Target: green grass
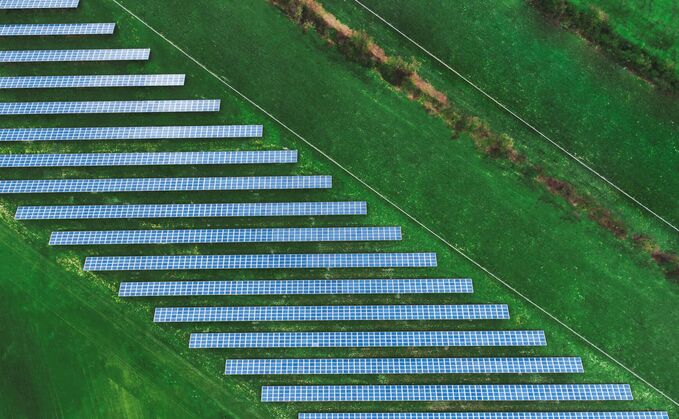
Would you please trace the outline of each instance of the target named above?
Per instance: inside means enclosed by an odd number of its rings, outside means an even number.
[[[679,91],[679,68],[677,68],[678,49],[676,21],[679,17],[679,6],[671,0],[632,2],[561,0],[538,0],[529,2],[549,19],[566,29],[576,32],[594,44],[604,53],[623,66],[638,74],[663,92],[675,94]]]
[[[603,12],[615,33],[631,43],[642,48],[652,56],[675,63],[679,61],[679,27],[677,23],[679,19],[679,4],[671,0],[659,0],[643,2],[629,1],[599,0],[567,0],[581,10],[585,10],[590,7]]]
[[[3,366],[3,375],[0,381],[0,416],[5,417],[186,417],[195,415],[205,417],[229,416],[229,412],[239,412],[239,417],[264,414],[263,406],[255,406],[241,399],[214,374],[208,374],[189,357],[185,356],[185,342],[168,338],[165,333],[151,326],[148,313],[137,311],[116,301],[109,288],[87,276],[68,271],[54,262],[55,255],[37,243],[28,242],[4,224],[0,228],[0,274],[1,332],[0,358]]]
[[[497,404],[290,405],[268,406],[258,403],[258,387],[263,383],[370,383],[372,377],[312,377],[222,378],[223,357],[397,355],[455,356],[504,354],[581,355],[588,371],[583,376],[547,377],[378,377],[381,383],[432,382],[631,382],[638,401],[630,403],[530,405],[536,409],[665,409],[677,413],[664,399],[596,353],[383,202],[308,147],[276,126],[113,4],[85,2],[77,12],[59,15],[61,20],[104,21],[114,19],[121,28],[109,45],[152,47],[154,57],[148,65],[8,66],[4,74],[144,71],[188,73],[187,88],[174,89],[37,92],[17,92],[5,95],[8,100],[115,98],[222,97],[224,110],[215,116],[130,116],[18,118],[2,119],[3,126],[38,126],[231,123],[265,123],[265,137],[260,141],[176,141],[3,145],[3,152],[37,151],[176,150],[288,147],[301,150],[299,166],[264,169],[250,167],[125,169],[19,170],[2,173],[3,178],[51,176],[224,175],[310,173],[335,175],[335,189],[325,192],[151,194],[13,197],[2,201],[9,212],[18,204],[195,201],[227,202],[296,199],[368,199],[370,216],[353,219],[267,219],[265,225],[403,225],[406,240],[400,244],[347,246],[342,244],[300,245],[104,247],[100,249],[45,250],[50,230],[194,226],[244,226],[265,224],[260,220],[200,220],[140,222],[134,220],[25,223],[4,232],[2,289],[9,289],[2,314],[13,321],[1,348],[3,359],[11,359],[11,369],[0,380],[9,416],[153,416],[186,416],[186,410],[207,417],[292,417],[296,411],[443,408],[516,409],[524,406]],[[197,0],[188,9],[182,2],[126,0],[122,3],[353,171],[551,311],[670,392],[675,364],[676,290],[653,265],[587,220],[576,220],[561,202],[504,168],[479,156],[467,138],[453,142],[444,124],[389,88],[372,73],[345,61],[339,53],[326,47],[315,35],[304,34],[268,3]],[[175,299],[118,301],[113,295],[119,281],[195,278],[270,278],[270,272],[116,273],[94,276],[78,272],[83,256],[92,254],[181,253],[319,252],[338,250],[437,251],[440,261],[438,269],[416,270],[275,272],[276,278],[432,275],[474,277],[476,292],[473,296],[397,296],[388,302],[500,302],[510,304],[512,321],[465,324],[438,322],[426,325],[393,323],[356,324],[362,330],[398,329],[545,328],[549,342],[548,348],[492,350],[482,349],[298,350],[268,351],[187,351],[187,333],[198,330],[344,330],[355,325],[319,324],[151,325],[150,320],[153,305],[246,304],[317,304],[320,300],[310,297]],[[380,296],[323,296],[322,303],[385,303]],[[101,40],[40,40],[40,47],[101,46]],[[8,343],[16,341],[19,348],[41,348],[34,358]],[[12,43],[13,48],[36,47],[36,40]],[[118,412],[104,408],[125,399]],[[43,308],[22,313],[28,303]],[[34,395],[30,404],[21,400],[26,392]],[[49,21],[55,14],[44,14],[35,20]],[[50,383],[39,380],[50,373],[55,376]],[[629,327],[628,314],[634,314],[635,327]],[[17,21],[19,14],[7,14],[7,21]],[[36,265],[48,270],[30,275]],[[19,387],[22,377],[37,377]],[[627,310],[633,300],[635,312]]]
[[[365,2],[397,27],[407,29],[408,34],[450,65],[615,183],[675,225],[679,224],[679,208],[676,191],[679,187],[679,179],[673,175],[679,162],[675,141],[679,134],[679,103],[675,98],[662,95],[650,86],[613,62],[576,36],[558,28],[522,0],[480,1],[472,3],[424,1],[376,1]],[[425,65],[421,73],[453,98],[489,121],[499,130],[508,132],[534,155],[552,164],[553,147],[508,116],[494,109],[491,103],[438,64]],[[352,2],[330,1],[322,2],[341,19],[365,27],[387,50],[421,57],[425,63],[432,63],[420,52]],[[601,183],[590,177],[589,183]],[[577,177],[577,172],[568,177]]]

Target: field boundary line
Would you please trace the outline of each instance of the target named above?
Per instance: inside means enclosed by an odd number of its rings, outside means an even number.
[[[401,213],[431,234],[451,249],[499,282],[520,297],[579,338],[583,341],[641,381],[656,391],[675,405],[679,407],[679,403],[628,367],[551,313],[545,309],[495,274],[490,271],[439,234],[434,231],[359,177],[318,147],[309,141],[234,87],[226,80],[210,69],[164,35],[123,5],[117,0],[110,0],[161,38],[190,60],[212,76],[229,89],[256,108],[328,160]]]
[[[557,142],[553,140],[526,120],[484,90],[459,72],[418,43],[381,16],[358,0],[353,1],[366,10],[433,59],[442,65],[472,87],[523,124],[543,138],[580,165],[612,187],[627,198],[677,232],[679,232],[679,228],[644,204],[600,173]]]

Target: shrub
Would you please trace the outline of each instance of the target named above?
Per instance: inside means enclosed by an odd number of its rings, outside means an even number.
[[[448,106],[442,110],[441,114],[446,123],[452,130],[452,138],[455,139],[459,138],[460,134],[466,127],[466,121],[464,116],[451,106]]]
[[[285,13],[293,19],[296,23],[301,23],[305,6],[301,0],[280,0],[280,3]]]
[[[422,64],[413,57],[408,61],[399,56],[389,57],[385,63],[381,67],[381,72],[385,80],[395,85],[400,86],[404,80],[408,78],[419,69]]]
[[[348,53],[350,58],[364,65],[372,64],[373,59],[371,49],[373,42],[372,38],[364,31],[354,31],[348,41],[349,48]]]
[[[308,32],[310,30],[314,30],[316,26],[315,25],[312,21],[305,21],[302,25],[303,30],[304,32]]]

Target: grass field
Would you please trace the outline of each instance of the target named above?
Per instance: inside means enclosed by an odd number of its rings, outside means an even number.
[[[26,239],[3,225],[0,230],[0,241],[3,250],[0,254],[1,269],[0,300],[3,308],[0,314],[2,322],[0,358],[3,366],[3,376],[0,380],[0,415],[7,418],[58,417],[223,417],[237,411],[241,416],[266,416],[266,406],[255,406],[243,400],[233,388],[223,385],[216,374],[210,374],[193,358],[184,356],[186,342],[171,337],[151,325],[148,313],[120,303],[108,287],[88,276],[75,273],[79,266],[71,266],[71,272],[39,243],[25,243]]]
[[[518,175],[479,156],[467,138],[454,142],[443,123],[423,112],[418,106],[387,87],[376,75],[348,62],[314,35],[304,34],[268,3],[198,0],[188,9],[178,2],[126,0],[122,3],[351,170],[535,300],[672,395],[676,360],[676,289],[653,264],[588,221],[575,219],[565,204],[522,180]],[[253,355],[236,351],[187,351],[187,333],[197,328],[150,325],[152,305],[225,304],[225,299],[118,302],[112,296],[119,280],[139,279],[257,277],[253,272],[82,275],[77,272],[83,256],[94,254],[95,250],[47,251],[45,243],[52,228],[88,229],[195,226],[187,222],[140,223],[130,220],[114,222],[37,223],[4,231],[3,270],[3,308],[11,326],[2,342],[18,342],[2,349],[3,359],[10,359],[12,373],[0,380],[10,416],[154,416],[185,416],[179,412],[196,412],[196,416],[258,417],[285,416],[319,406],[267,406],[257,403],[259,379],[221,378],[223,357]],[[177,150],[287,147],[301,150],[300,164],[294,168],[190,168],[15,171],[3,173],[3,178],[78,176],[212,175],[279,174],[334,174],[336,181],[334,191],[309,193],[270,193],[142,194],[68,197],[32,196],[3,200],[8,211],[23,203],[204,201],[368,199],[370,215],[353,220],[267,220],[266,225],[402,225],[405,233],[404,244],[372,246],[312,245],[195,246],[138,248],[103,247],[101,254],[301,251],[374,250],[438,251],[441,266],[431,272],[381,271],[378,276],[469,276],[475,278],[476,292],[472,298],[459,296],[431,297],[430,301],[502,302],[510,304],[513,321],[482,324],[486,328],[545,328],[550,347],[531,351],[426,350],[426,355],[509,354],[582,355],[588,372],[582,376],[534,378],[546,382],[631,382],[638,400],[605,408],[664,409],[677,414],[669,403],[600,356],[437,241],[240,99],[109,1],[83,3],[78,12],[59,14],[59,21],[118,21],[121,30],[107,46],[152,47],[154,56],[148,65],[8,66],[3,72],[46,74],[148,72],[187,72],[186,89],[29,92],[5,94],[7,100],[219,97],[223,100],[222,112],[215,116],[135,116],[17,118],[2,119],[3,126],[35,126],[233,123],[265,123],[265,137],[260,141],[207,141],[5,145],[2,152]],[[602,188],[600,194],[666,243],[674,244],[677,239]],[[197,327],[204,330],[342,330],[346,325],[245,325]],[[381,382],[497,382],[497,377],[380,377]],[[237,299],[242,304],[310,304],[319,302],[305,297]],[[40,48],[101,46],[102,41],[69,39],[62,41],[40,40]],[[266,382],[332,383],[333,377],[271,378]],[[258,220],[202,220],[201,226],[260,225]],[[384,302],[378,297],[341,297],[326,299],[322,303]],[[421,325],[397,324],[359,324],[360,329],[417,328]],[[50,382],[40,381],[54,362],[66,365]],[[539,150],[566,172],[580,173],[557,156]],[[331,276],[331,272],[276,273],[277,277]],[[487,110],[493,121],[519,133],[503,116]],[[352,9],[343,11],[351,24],[365,18]],[[371,409],[371,405],[325,406],[321,409]],[[315,351],[280,351],[277,355],[321,355]],[[13,41],[11,48],[37,47],[35,41]],[[388,350],[379,355],[413,355],[418,351]],[[425,64],[424,69],[444,80],[449,76]],[[398,302],[424,302],[421,297],[400,296]],[[381,28],[373,36],[397,43]],[[466,329],[473,326],[441,323],[432,326]],[[340,276],[377,275],[355,269]],[[35,392],[35,403],[24,403],[24,392]],[[482,409],[517,408],[503,405],[473,405]],[[481,101],[468,95],[464,101],[481,109]],[[43,348],[32,358],[22,353],[33,347]],[[342,382],[369,382],[369,377],[358,376]],[[348,351],[323,351],[324,355],[346,356]],[[56,14],[44,13],[34,20],[47,21]],[[388,409],[410,409],[413,405],[390,405]],[[7,14],[3,19],[16,22],[18,14]],[[559,409],[583,407],[566,402]],[[13,383],[29,376],[20,389]],[[373,351],[349,351],[353,354],[377,354]],[[459,409],[470,405],[452,404],[444,407]],[[82,379],[83,386],[63,384]],[[537,405],[538,409],[555,409],[554,405]],[[502,381],[526,381],[517,376]]]
[[[676,122],[679,115],[679,106],[675,98],[659,94],[650,86],[593,49],[576,36],[564,31],[547,21],[534,9],[521,0],[481,1],[471,5],[457,2],[413,1],[390,2],[377,0],[364,2],[398,27],[407,27],[411,36],[513,110],[631,194],[676,225],[679,221],[679,207],[675,191],[679,186],[677,177],[672,175],[679,163],[679,157],[674,140],[679,134]],[[541,137],[530,135],[522,126],[518,132],[512,128],[513,122],[506,122],[493,116],[488,101],[469,89],[441,66],[424,66],[421,72],[427,78],[492,122],[499,130],[508,131],[528,147],[540,149]],[[342,20],[354,15],[369,27],[380,44],[398,50],[404,55],[422,56],[421,51],[408,47],[403,38],[397,38],[374,18],[370,19],[364,10],[358,10],[355,2],[331,1],[323,3]]]
[[[621,34],[626,39],[638,42],[655,55],[675,62],[679,60],[679,28],[676,24],[679,19],[679,4],[670,0],[659,0],[643,2],[626,1],[596,0],[591,3],[605,12],[609,20],[614,26],[617,32]],[[580,7],[585,7],[585,2],[578,0],[569,0]]]
[[[587,2],[580,0],[568,0],[580,8],[584,8],[590,5],[603,11],[616,31],[626,39],[642,46],[656,56],[675,62],[679,61],[679,28],[676,23],[679,19],[679,3],[669,0],[656,0],[643,2],[629,1],[596,0]]]
[[[619,1],[599,0],[593,1],[565,0],[561,2],[535,2],[534,4],[559,21],[563,26],[581,33],[623,64],[631,67],[642,76],[659,85],[661,89],[675,92],[679,73],[677,66],[679,58],[679,30],[676,23],[679,19],[679,5],[673,0],[631,1]],[[590,24],[584,24],[584,19],[577,23],[576,15],[581,18],[585,16],[591,16]],[[555,11],[556,16],[552,16],[551,11]]]

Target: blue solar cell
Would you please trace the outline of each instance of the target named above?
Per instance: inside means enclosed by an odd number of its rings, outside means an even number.
[[[300,413],[297,419],[669,419],[667,412],[657,411],[607,411],[601,412],[583,411],[575,412],[415,412],[379,413]]]
[[[290,150],[280,151],[243,151],[221,152],[169,152],[147,153],[99,153],[77,154],[20,154],[0,155],[0,167],[4,168],[27,167],[68,167],[117,166],[186,165],[256,164],[297,163],[297,152]]]
[[[73,24],[14,24],[0,25],[0,36],[57,36],[90,35],[104,35],[113,34],[115,29],[115,23],[77,23]]]
[[[278,242],[322,242],[345,241],[374,241],[401,240],[401,232],[400,227],[338,227],[336,228],[273,228],[251,229],[212,229],[190,230],[132,230],[110,231],[75,231],[53,232],[50,241],[50,245],[99,245],[122,244],[164,244],[217,243],[255,243]]]
[[[148,60],[150,53],[150,49],[91,49],[87,50],[8,50],[0,51],[0,62],[5,63],[46,62],[75,62],[98,61],[141,61]]]
[[[314,189],[331,188],[331,176],[273,176],[271,177],[224,177],[202,178],[129,178],[107,179],[65,179],[43,180],[10,180],[0,181],[0,194],[49,193],[85,193],[108,192],[191,191],[225,191],[258,190]]]
[[[218,125],[214,126],[147,126],[125,127],[97,127],[75,128],[20,128],[0,129],[0,141],[68,141],[91,140],[139,140],[162,139],[193,139],[216,138],[240,138],[261,137],[263,130],[262,125]]]
[[[506,305],[492,305],[366,305],[344,306],[256,306],[234,307],[163,307],[155,309],[154,322],[226,322],[249,321],[379,321],[434,320],[472,320],[509,319],[509,313]]]
[[[260,359],[226,359],[225,375],[288,375],[292,374],[311,375],[382,374],[531,374],[580,373],[584,372],[581,359],[573,357],[546,357],[544,358],[370,358]]]
[[[34,76],[0,77],[0,89],[30,89],[53,88],[98,88],[121,87],[148,87],[171,86],[183,86],[185,81],[185,74],[138,74],[136,75],[84,75],[62,76]]]
[[[496,346],[546,346],[544,331],[510,330],[512,331],[419,331],[397,332],[281,332],[259,333],[191,333],[189,348],[308,348],[331,347],[469,347]]]
[[[118,296],[125,297],[184,296],[211,295],[317,295],[354,294],[417,294],[440,293],[473,293],[472,281],[468,279],[343,279],[337,280],[319,279],[317,280],[266,280],[244,281],[187,281],[165,282],[121,282]]]
[[[84,271],[123,271],[146,270],[198,270],[221,269],[300,269],[323,268],[356,268],[399,267],[436,267],[436,255],[432,253],[375,253],[355,254],[348,253],[344,254],[262,254],[240,255],[213,255],[145,256],[98,257],[89,257],[85,259]]]
[[[357,401],[578,401],[629,400],[633,399],[629,385],[623,384],[509,384],[505,385],[367,385],[343,386],[262,386],[262,402],[334,402]]]
[[[0,10],[19,9],[45,9],[68,8],[75,8],[78,6],[79,0],[0,0]]]
[[[151,113],[208,112],[218,112],[220,108],[220,100],[145,100],[141,101],[96,101],[74,102],[0,102],[0,115],[41,115],[64,114],[97,114],[120,113]]]
[[[18,220],[77,219],[97,219],[182,218],[241,217],[315,216],[365,215],[367,211],[367,203],[360,201],[351,201],[347,202],[285,202],[263,203],[227,203],[205,204],[160,204],[138,205],[94,205],[72,206],[19,206],[14,217]]]

